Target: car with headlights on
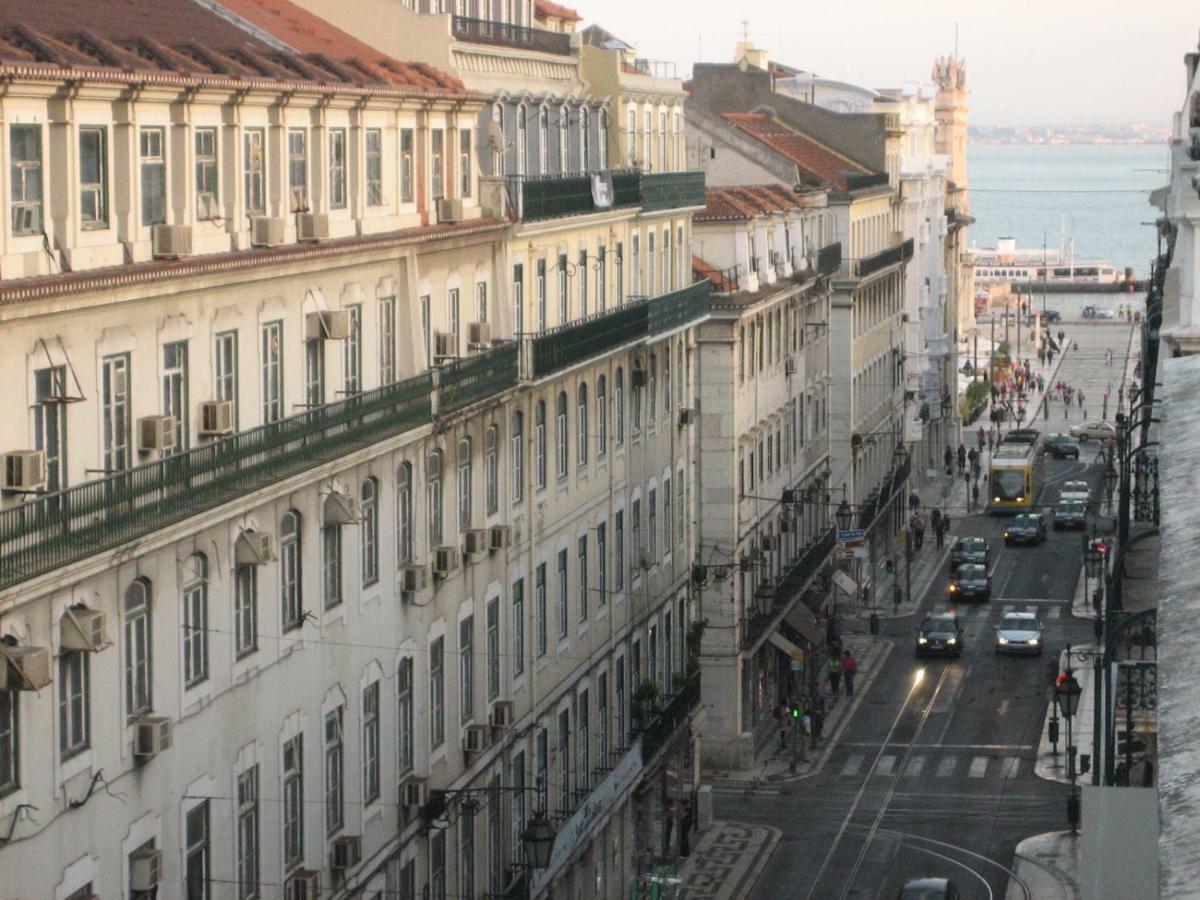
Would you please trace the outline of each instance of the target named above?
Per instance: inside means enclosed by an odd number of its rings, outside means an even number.
[[[1075,501],[1083,503],[1086,506],[1090,501],[1090,487],[1087,481],[1079,480],[1072,480],[1064,483],[1060,489],[1059,496],[1060,502],[1066,502]]]
[[[916,653],[917,657],[940,655],[960,656],[962,651],[964,635],[958,616],[951,612],[928,615],[916,630]]]
[[[1026,654],[1041,655],[1043,648],[1042,626],[1035,613],[1023,612],[1005,613],[996,629],[996,640],[995,649],[997,653]]]
[[[1087,522],[1087,509],[1085,504],[1076,499],[1058,503],[1054,511],[1053,526],[1055,530],[1080,529],[1086,528]]]
[[[990,600],[991,578],[985,565],[974,563],[968,563],[960,566],[948,586],[948,596],[951,601],[959,600],[976,599],[985,601]]]
[[[1006,545],[1021,544],[1035,545],[1044,542],[1047,537],[1047,529],[1044,516],[1039,513],[1026,513],[1017,515],[1013,521],[1003,533],[1004,540]]]
[[[962,564],[981,564],[986,568],[989,563],[989,549],[985,539],[976,537],[965,537],[956,541],[952,547],[949,559],[950,575],[954,575]]]

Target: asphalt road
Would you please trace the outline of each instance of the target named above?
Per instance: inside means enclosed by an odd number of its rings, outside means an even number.
[[[917,616],[883,622],[882,634],[896,643],[878,678],[841,735],[822,772],[807,779],[752,789],[717,785],[717,817],[771,825],[783,833],[751,896],[766,898],[895,898],[906,879],[930,875],[949,876],[966,898],[1005,897],[1016,844],[1027,836],[1066,827],[1066,787],[1037,778],[1032,769],[1047,710],[1054,661],[1063,645],[1091,640],[1091,625],[1070,616],[1070,606],[1083,560],[1080,533],[1050,531],[1048,541],[1037,547],[1004,547],[1002,533],[1006,520],[952,510],[951,537],[980,536],[990,543],[993,582],[991,602],[957,605],[966,630],[964,651],[959,659],[915,659],[913,630],[924,612],[947,608],[949,546],[939,549],[930,538],[921,554],[940,554],[939,571]],[[1080,351],[1069,353],[1058,376],[1098,400],[1110,380],[1115,399],[1129,330],[1105,325],[1068,325],[1068,340],[1079,340]],[[994,651],[994,628],[1005,611],[1036,611],[1043,622],[1046,651],[1042,657],[999,657]],[[1101,488],[1101,467],[1094,462],[1095,442],[1083,446],[1080,461],[1049,459],[1040,503],[1053,506],[1061,481],[1083,477],[1092,484],[1094,497]],[[1055,403],[1044,430],[1062,430],[1083,419],[1083,410],[1074,407],[1064,422],[1061,404]],[[1115,349],[1117,365],[1104,366],[1106,348]]]

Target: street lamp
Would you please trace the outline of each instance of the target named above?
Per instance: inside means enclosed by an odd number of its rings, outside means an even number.
[[[1094,542],[1091,542],[1084,554],[1085,572],[1085,597],[1090,596],[1086,593],[1088,589],[1087,578],[1098,586],[1091,596],[1091,603],[1096,617],[1094,627],[1097,640],[1099,640],[1102,633],[1103,626],[1101,617],[1102,611],[1101,599],[1102,593],[1102,583],[1105,567],[1105,554],[1098,549]]]
[[[839,531],[848,531],[852,523],[853,512],[847,499],[844,496],[835,513],[835,517]]]
[[[1107,499],[1111,511],[1113,495],[1119,477],[1115,467],[1115,462],[1113,458],[1113,449],[1110,447],[1109,456],[1109,462],[1104,474],[1104,481]]]
[[[522,840],[526,863],[530,868],[535,870],[548,868],[556,834],[553,826],[548,818],[539,813],[533,816],[529,821],[522,835]]]
[[[1082,688],[1069,667],[1056,679],[1055,698],[1062,717],[1066,719],[1068,735],[1067,758],[1069,779],[1071,788],[1067,807],[1068,819],[1073,835],[1077,834],[1080,815],[1080,801],[1077,793],[1076,774],[1076,748],[1073,743],[1072,719],[1078,709]]]

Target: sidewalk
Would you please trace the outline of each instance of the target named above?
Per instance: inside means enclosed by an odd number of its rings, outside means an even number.
[[[780,839],[781,831],[770,827],[715,820],[711,828],[699,838],[679,869],[679,876],[687,887],[687,896],[692,900],[739,900],[750,895],[755,881],[772,854]]]
[[[1015,878],[1009,880],[1004,900],[1025,900],[1030,897],[1040,900],[1078,900],[1082,895],[1078,880],[1080,869],[1080,852],[1079,839],[1068,832],[1052,832],[1032,836],[1020,842],[1016,847],[1013,868],[1016,875],[1028,889],[1028,895]]]
[[[1094,706],[1093,659],[1077,659],[1074,654],[1080,652],[1091,654],[1101,649],[1096,645],[1080,645],[1072,648],[1072,668],[1081,688],[1078,709],[1072,720],[1072,740],[1078,749],[1077,764],[1079,754],[1093,756]],[[1067,763],[1068,730],[1066,720],[1059,716],[1059,735],[1056,754],[1048,732],[1053,717],[1048,711],[1038,748],[1035,763],[1035,774],[1042,779],[1068,784]],[[1064,650],[1057,662],[1056,673],[1066,668],[1066,654]],[[1089,781],[1092,777],[1090,772],[1077,778],[1077,783]],[[1048,686],[1046,691],[1052,694],[1052,687]]]

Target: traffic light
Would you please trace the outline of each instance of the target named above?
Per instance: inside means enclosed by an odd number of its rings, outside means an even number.
[[[789,710],[790,718],[797,721],[801,716],[801,708],[799,702],[791,702]]]
[[[889,558],[885,561],[885,571],[890,574],[894,572],[895,565],[893,559]]]

